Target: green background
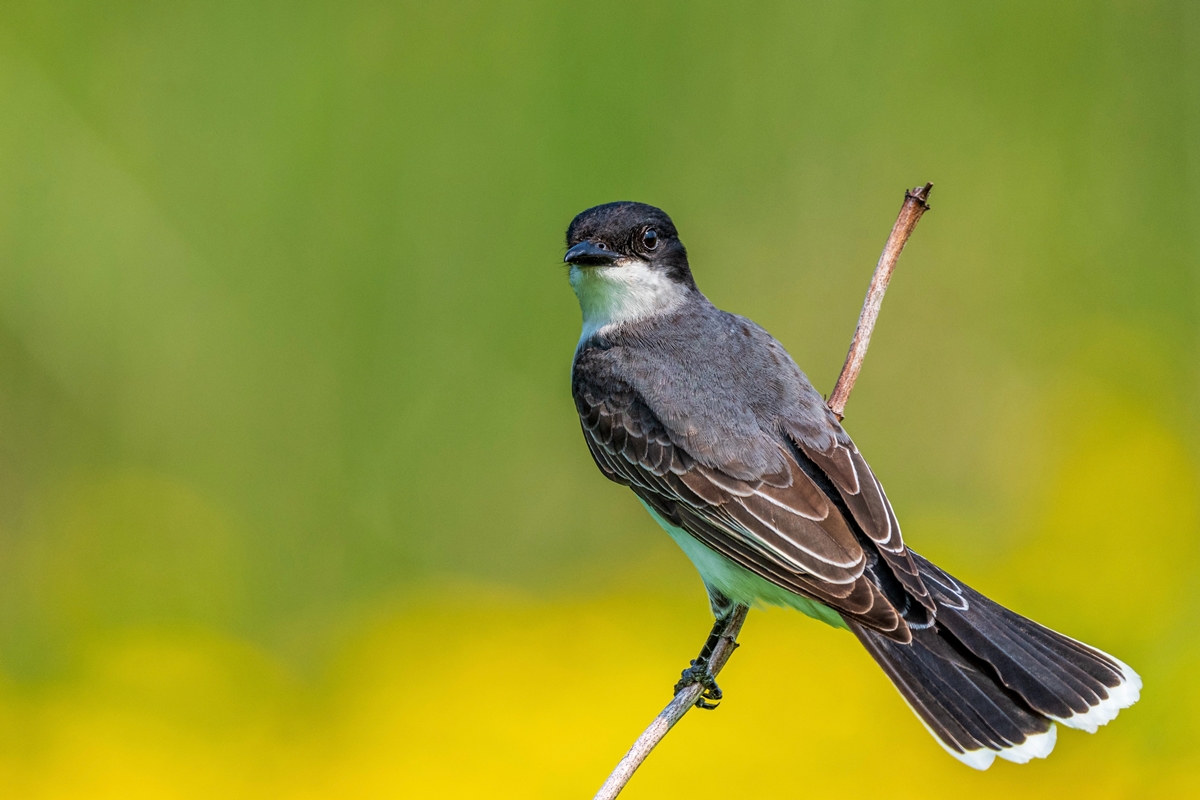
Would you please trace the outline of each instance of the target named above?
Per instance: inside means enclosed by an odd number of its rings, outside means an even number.
[[[934,180],[932,203],[898,270],[845,424],[882,478],[913,547],[1000,601],[1128,660],[1146,679],[1143,701],[1094,737],[1064,730],[1049,761],[974,774],[937,749],[853,638],[781,610],[753,614],[723,684],[729,699],[716,714],[689,716],[635,779],[628,797],[828,797],[882,791],[893,797],[1183,796],[1200,784],[1200,602],[1197,483],[1200,382],[1200,13],[1188,2],[670,3],[0,2],[0,791],[11,797],[587,797],[656,709],[708,628],[707,603],[689,564],[626,492],[599,477],[579,436],[567,376],[580,322],[561,262],[563,229],[581,208],[620,198],[655,203],[673,214],[708,297],[772,330],[824,393],[833,387],[871,269],[907,187]]]

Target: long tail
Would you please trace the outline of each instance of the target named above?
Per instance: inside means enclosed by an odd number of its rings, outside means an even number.
[[[851,629],[892,680],[904,698],[944,749],[962,762],[977,769],[987,769],[997,756],[1018,763],[1047,756],[1055,746],[1056,722],[1093,733],[1139,699],[1141,677],[1118,659],[1032,622],[963,585],[930,562],[913,553],[921,575],[938,605],[935,625],[913,631],[912,644],[901,644],[851,622]]]

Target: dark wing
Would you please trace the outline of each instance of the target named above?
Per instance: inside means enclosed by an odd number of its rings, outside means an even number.
[[[880,483],[852,441],[841,432],[830,445],[827,437],[811,436],[801,425],[791,425],[786,433],[799,450],[798,456],[809,472],[824,484],[823,489],[831,495],[839,497],[861,531],[873,542],[877,551],[889,569],[889,573],[900,582],[907,594],[931,614],[936,606],[919,573],[917,565],[903,542],[899,523]]]
[[[601,389],[577,382],[574,393],[585,437],[597,465],[610,479],[630,486],[650,507],[715,551],[777,586],[826,604],[846,616],[905,643],[912,638],[903,613],[914,604],[900,586],[887,586],[891,571],[880,577],[880,556],[890,565],[893,557],[911,565],[890,508],[869,469],[854,450],[809,453],[779,443],[782,467],[777,473],[743,481],[699,462],[673,442],[662,422],[632,388],[608,383]],[[851,528],[862,514],[871,532],[864,537]],[[826,462],[838,477],[827,477],[821,462]],[[916,577],[920,597],[929,598]]]

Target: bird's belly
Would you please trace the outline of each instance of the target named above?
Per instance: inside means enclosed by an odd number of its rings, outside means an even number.
[[[641,502],[651,516],[677,543],[696,567],[705,583],[715,588],[736,603],[751,606],[773,605],[792,608],[834,627],[847,628],[846,624],[838,613],[825,605],[796,594],[773,584],[704,545],[684,530],[670,523],[643,501]]]

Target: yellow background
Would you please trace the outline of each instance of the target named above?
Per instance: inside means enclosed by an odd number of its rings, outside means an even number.
[[[631,783],[627,797],[1185,797],[1200,787],[1200,597],[1198,546],[1200,14],[1187,2],[503,3],[8,0],[0,5],[0,796],[20,798],[586,798],[657,710],[709,627],[707,604],[693,569],[626,492],[599,477],[580,438],[567,380],[579,317],[561,265],[563,229],[583,207],[630,198],[662,205],[679,224],[699,284],[717,304],[765,324],[827,393],[841,364],[871,268],[907,187],[934,180],[932,205],[903,258],[845,423],[887,487],[911,545],[969,583],[1033,618],[1119,655],[1144,676],[1143,701],[1095,736],[1064,730],[1049,761],[973,773],[937,748],[853,637],[784,611],[753,612],[722,683],[728,699],[716,713],[690,713]]]

